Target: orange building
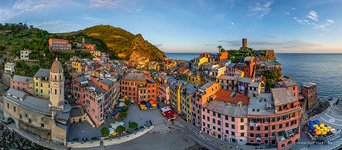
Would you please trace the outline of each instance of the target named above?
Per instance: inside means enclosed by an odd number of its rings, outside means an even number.
[[[274,146],[280,149],[291,146],[299,141],[300,135],[300,115],[301,109],[300,104],[297,98],[292,91],[287,88],[273,88],[270,93],[265,93],[261,94],[257,97],[251,98],[250,103],[248,109],[248,118],[249,123],[247,143],[253,145],[267,145]]]
[[[227,60],[229,55],[228,52],[229,51],[223,51],[225,52],[221,52],[219,55],[219,56],[218,60],[221,61]]]
[[[83,44],[83,46],[84,48],[89,50],[90,51],[94,51],[95,49],[95,44]]]
[[[68,40],[67,40],[55,38],[51,38],[48,40],[49,46],[49,48],[53,50],[70,50],[71,48],[71,43],[70,45]]]
[[[157,83],[149,76],[142,73],[129,73],[120,81],[120,85],[121,95],[123,96],[127,96],[127,97],[136,101],[141,101],[156,100],[158,91],[157,92],[158,87],[158,83]]]
[[[191,121],[195,126],[200,127],[201,127],[201,125],[202,119],[201,121],[202,116],[201,111],[201,107],[208,101],[210,96],[215,93],[220,89],[220,85],[217,83],[212,82],[208,82],[199,88],[198,91],[192,99],[193,107],[193,117]]]

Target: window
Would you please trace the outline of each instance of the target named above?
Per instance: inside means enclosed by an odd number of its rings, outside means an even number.
[[[231,132],[233,136],[235,136],[235,132],[231,131],[233,132]]]
[[[212,121],[215,125],[216,121],[214,118]]]
[[[228,123],[227,123],[225,123],[225,127],[227,127],[228,129],[229,125]]]
[[[44,128],[44,124],[42,123],[41,122],[41,127]]]
[[[243,137],[244,137],[244,133],[241,133],[240,136]]]
[[[225,115],[225,120],[228,120],[228,116]]]
[[[16,106],[13,106],[13,111],[16,112]]]
[[[268,130],[268,126],[265,126],[265,130]]]
[[[251,132],[250,137],[254,137],[254,134],[252,133]]]
[[[235,122],[235,118],[233,117],[231,117],[231,121]]]
[[[275,132],[274,133],[273,131],[272,136],[275,136]]]
[[[273,125],[272,128],[272,130],[275,130],[275,125]]]
[[[240,122],[244,122],[244,118],[240,118]]]
[[[31,123],[32,122],[30,118],[28,122]]]
[[[260,126],[258,126],[257,129],[257,131],[260,131]]]
[[[250,126],[250,130],[254,130],[254,127],[252,126]]]
[[[219,112],[218,114],[218,118],[221,118],[221,114]]]
[[[231,126],[232,129],[235,129],[235,125],[233,123]]]
[[[244,130],[244,125],[241,125],[240,128],[240,130]]]
[[[57,89],[55,89],[55,96],[57,93]]]
[[[7,109],[9,109],[9,103],[7,103]]]
[[[218,125],[221,125],[221,121],[219,119],[218,121]]]
[[[280,130],[283,126],[282,124],[279,124],[279,125]]]
[[[266,132],[265,137],[268,137],[268,134]]]

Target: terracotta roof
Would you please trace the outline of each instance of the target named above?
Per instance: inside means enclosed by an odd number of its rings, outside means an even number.
[[[188,69],[189,68],[182,67],[178,69],[177,72],[181,73],[185,73]]]
[[[243,105],[248,105],[249,103],[249,97],[246,96],[242,94],[234,92],[234,91],[222,89],[220,89],[214,94],[210,96],[215,100],[222,101],[224,101],[232,104],[236,104],[240,101],[242,101]]]

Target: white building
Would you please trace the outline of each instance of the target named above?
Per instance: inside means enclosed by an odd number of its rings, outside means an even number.
[[[29,54],[33,51],[29,50],[21,50],[20,55],[20,59],[23,60],[29,60]]]
[[[9,62],[5,64],[5,73],[12,74],[14,74],[12,73],[16,70],[15,69],[16,64],[14,63],[9,63]]]

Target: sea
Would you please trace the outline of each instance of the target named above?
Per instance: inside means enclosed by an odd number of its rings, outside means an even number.
[[[342,97],[342,54],[322,54],[294,53],[277,53],[276,55],[278,60],[282,65],[283,76],[290,76],[300,84],[304,82],[316,82],[318,90],[318,95],[321,97],[331,96],[334,97]],[[170,58],[184,60],[189,60],[199,56],[200,53],[166,53],[166,56]]]

